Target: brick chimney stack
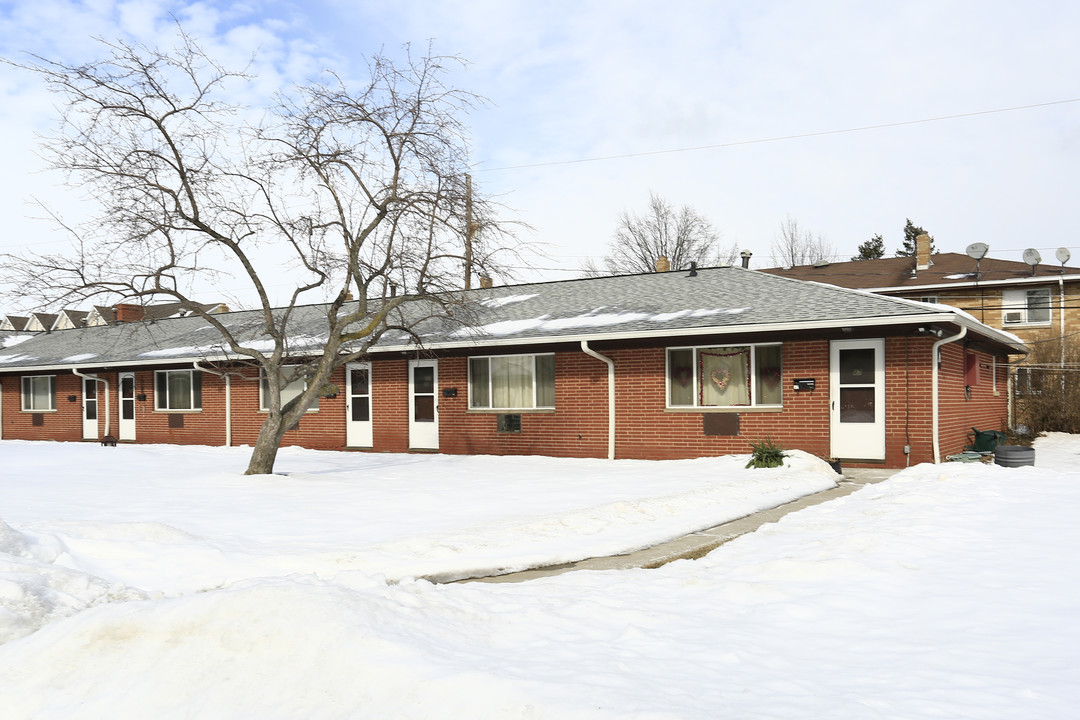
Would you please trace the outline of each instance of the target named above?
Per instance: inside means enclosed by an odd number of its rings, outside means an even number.
[[[655,266],[656,272],[666,272],[670,271],[670,263],[669,259],[665,256],[659,256],[655,262]]]
[[[480,276],[480,287],[483,289],[489,289],[493,287],[493,281],[491,277],[484,276]]]
[[[119,323],[134,322],[139,322],[143,320],[145,311],[143,306],[132,304],[118,304],[114,306],[115,314],[115,322]]]
[[[916,270],[925,270],[929,268],[931,264],[930,256],[931,240],[928,234],[921,234],[916,237]]]

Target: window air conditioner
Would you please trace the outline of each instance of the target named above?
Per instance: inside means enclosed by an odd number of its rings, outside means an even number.
[[[1005,311],[1004,320],[1005,324],[1013,324],[1022,323],[1024,319],[1023,317],[1024,313],[1020,310]]]

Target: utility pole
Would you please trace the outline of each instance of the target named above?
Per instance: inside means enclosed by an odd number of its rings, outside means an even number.
[[[473,244],[476,228],[473,218],[472,201],[472,194],[471,175],[465,174],[466,207],[465,208],[466,218],[465,241],[464,263],[465,279],[464,286],[465,290],[471,290],[471,282],[473,259]]]

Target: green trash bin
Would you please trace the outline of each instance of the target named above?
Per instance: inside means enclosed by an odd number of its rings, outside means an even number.
[[[972,428],[974,435],[973,445],[971,449],[977,452],[992,452],[997,448],[998,444],[1005,442],[1005,434],[1000,431],[981,431],[975,428]]]

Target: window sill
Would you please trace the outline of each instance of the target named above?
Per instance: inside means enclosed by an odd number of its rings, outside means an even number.
[[[469,408],[466,414],[555,414],[556,408],[511,408],[499,409],[477,408]]]
[[[163,414],[194,414],[201,413],[203,409],[177,409],[173,410],[167,409],[159,409],[155,408],[152,412]]]
[[[318,407],[314,409],[309,409],[305,411],[305,415],[310,414],[319,413]],[[266,409],[259,409],[258,412],[260,414],[267,414],[270,412]]]
[[[735,406],[731,407],[666,407],[665,412],[674,414],[685,413],[699,414],[706,413],[779,413],[785,409],[781,406]]]
[[[1053,326],[1053,321],[1047,321],[1043,322],[1036,322],[1014,323],[1003,324],[1001,328],[1007,330],[1011,328],[1021,329],[1030,328],[1044,328]]]
[[[21,412],[26,413],[34,414],[35,413],[55,413],[59,411],[56,409],[46,410],[26,409],[22,409]]]

